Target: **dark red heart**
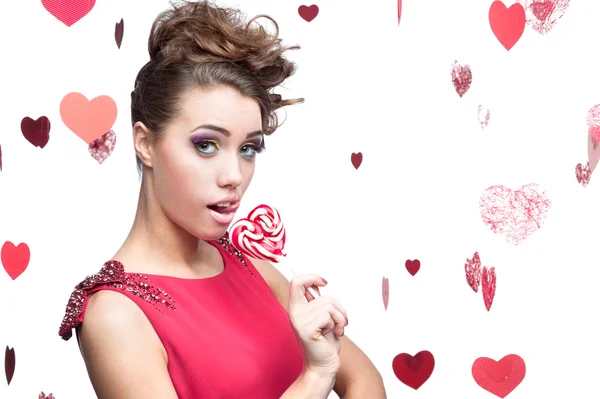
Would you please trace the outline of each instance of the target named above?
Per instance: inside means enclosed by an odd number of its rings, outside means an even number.
[[[420,270],[420,262],[417,258],[416,260],[406,260],[405,265],[406,268],[409,273],[413,276]]]
[[[318,6],[313,4],[314,5],[308,6],[302,5],[298,8],[298,12],[301,17],[308,22],[310,22],[314,19],[315,19],[319,12],[319,8]]]
[[[124,31],[124,22],[122,18],[117,24],[116,22],[115,27],[115,40],[118,47],[120,49],[122,42]]]
[[[15,352],[14,348],[9,348],[7,345],[5,352],[5,373],[8,385],[10,385],[10,381],[11,382],[14,375],[15,369],[16,360],[15,356]]]
[[[49,140],[49,134],[51,126],[49,119],[45,116],[40,116],[35,122],[32,118],[28,117],[23,118],[21,124],[21,130],[24,137],[32,144],[37,147],[44,148]]]
[[[394,358],[392,364],[393,370],[397,378],[406,385],[416,390],[422,386],[430,377],[434,369],[435,363],[433,355],[428,351],[422,351],[413,356],[406,353],[401,353]]]
[[[351,161],[356,170],[357,169],[358,169],[362,163],[363,159],[363,155],[360,151],[359,153],[352,153],[351,157]]]

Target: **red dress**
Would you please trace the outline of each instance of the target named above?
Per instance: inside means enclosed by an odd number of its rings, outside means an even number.
[[[188,279],[148,274],[127,273],[120,262],[113,260],[106,262],[100,272],[87,278],[76,287],[69,300],[59,334],[65,341],[71,338],[73,329],[83,322],[88,296],[99,290],[110,290],[120,292],[132,300],[143,310],[163,344],[168,356],[168,371],[180,399],[209,399],[213,398],[260,399],[279,398],[303,371],[303,357],[287,313],[253,264],[233,247],[226,235],[211,244],[218,248],[224,260],[225,269],[220,275],[203,279]]]

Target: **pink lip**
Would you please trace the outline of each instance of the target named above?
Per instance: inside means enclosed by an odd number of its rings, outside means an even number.
[[[238,197],[233,196],[229,196],[229,197],[222,198],[222,199],[212,204],[209,204],[209,206],[213,206],[218,204],[220,203],[224,203],[228,202],[232,204],[231,207],[232,207],[237,204],[237,207],[239,207],[239,202]]]

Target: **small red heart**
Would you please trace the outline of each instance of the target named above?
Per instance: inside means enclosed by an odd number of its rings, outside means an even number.
[[[482,273],[482,279],[481,283],[484,302],[486,309],[489,311],[492,305],[496,290],[496,275],[494,267],[489,268],[484,265]]]
[[[402,353],[398,355],[393,359],[392,366],[394,373],[399,380],[406,385],[416,390],[422,386],[430,377],[434,369],[435,363],[433,355],[428,351],[422,351],[417,353],[414,357],[406,353]]]
[[[501,398],[505,398],[510,393],[523,381],[526,373],[526,368],[524,360],[519,355],[511,354],[506,356],[497,362],[495,360],[485,357],[481,357],[475,360],[472,367],[472,376],[478,385],[487,391]]]
[[[385,310],[387,310],[388,305],[389,301],[389,279],[385,277],[384,277],[382,281],[382,296]]]
[[[87,15],[93,8],[95,4],[95,0],[42,0],[42,4],[46,10],[64,24],[69,27]]]
[[[363,155],[360,151],[359,153],[352,153],[351,158],[352,165],[356,168],[354,169],[358,169],[362,163],[363,159]]]
[[[120,49],[122,43],[124,31],[124,22],[122,18],[121,18],[120,22],[116,23],[115,26],[115,40],[118,47]]]
[[[26,243],[21,243],[16,247],[11,241],[6,241],[3,245],[0,251],[0,259],[8,275],[14,280],[24,272],[28,265],[30,260],[30,250]]]
[[[314,5],[308,6],[302,5],[298,8],[298,12],[301,17],[308,22],[310,22],[314,19],[315,19],[319,12],[319,8],[318,6],[313,4]]]
[[[49,134],[51,127],[49,119],[45,116],[40,116],[35,122],[32,118],[28,117],[23,118],[21,124],[21,130],[24,137],[32,144],[37,147],[42,148],[48,143],[49,139]]]
[[[521,4],[515,3],[508,8],[504,4],[501,0],[496,0],[491,5],[489,11],[489,21],[492,31],[496,37],[505,48],[509,50],[518,42],[524,31],[526,20],[525,10]]]
[[[402,0],[397,0],[398,14],[398,24],[400,23],[402,8]]]
[[[405,265],[406,268],[409,273],[413,276],[417,275],[416,274],[420,269],[420,262],[417,258],[416,260],[406,260]]]

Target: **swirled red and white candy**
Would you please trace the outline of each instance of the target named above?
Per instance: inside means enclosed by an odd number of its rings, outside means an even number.
[[[283,251],[286,237],[285,230],[279,214],[277,210],[267,205],[259,205],[250,212],[247,218],[240,219],[231,226],[230,233],[231,242],[236,248],[246,255],[255,258],[277,262],[286,255]]]

